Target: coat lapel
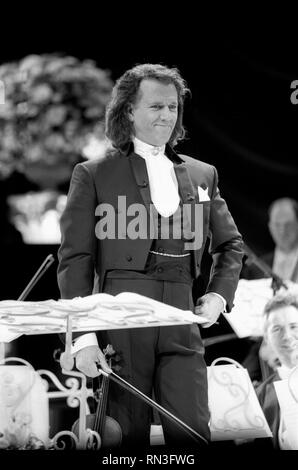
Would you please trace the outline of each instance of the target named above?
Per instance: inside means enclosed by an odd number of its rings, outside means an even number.
[[[195,205],[199,203],[198,195],[193,184],[185,162],[174,166],[175,171],[178,182],[180,195],[182,200],[182,203],[189,206],[190,210],[185,211],[185,216],[188,218],[187,223],[193,233],[198,225],[194,222],[198,215],[198,211],[204,210],[203,209],[202,205]],[[198,228],[199,232],[196,230],[195,236],[200,245],[203,241],[203,217],[199,220],[199,224]],[[198,249],[193,249],[191,250],[194,266],[196,266],[198,262]]]
[[[147,171],[146,164],[145,160],[141,157],[134,153],[129,155],[129,158],[133,174],[139,190],[141,196],[148,213],[150,213],[150,204],[152,204],[149,183],[149,179]]]
[[[196,193],[189,174],[185,163],[180,163],[182,164],[174,165],[174,168],[179,186],[179,190],[183,205],[184,204],[191,204],[194,208],[196,201]]]

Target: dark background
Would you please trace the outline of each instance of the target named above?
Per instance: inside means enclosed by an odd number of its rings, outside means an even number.
[[[220,28],[211,17],[207,27],[203,18],[191,11],[182,9],[175,11],[174,19],[159,15],[159,8],[140,3],[134,20],[129,13],[125,18],[115,5],[115,11],[94,10],[89,6],[77,8],[75,17],[68,13],[62,17],[59,9],[52,7],[50,12],[46,7],[39,17],[23,18],[19,10],[16,22],[9,16],[2,18],[0,63],[18,60],[27,55],[56,52],[95,60],[99,67],[109,70],[114,81],[127,69],[140,62],[158,62],[178,67],[193,93],[185,107],[185,125],[188,131],[188,138],[178,146],[177,150],[217,166],[221,191],[247,244],[259,255],[271,250],[273,246],[267,227],[267,208],[273,200],[280,197],[298,198],[297,132],[298,106],[291,103],[291,82],[298,79],[297,42],[295,25],[290,23],[291,11],[285,23],[281,20],[273,26],[268,16],[257,24],[251,20],[244,27],[244,13],[228,23],[217,18]],[[24,246],[12,232],[2,243],[1,270],[1,299],[17,298],[47,255],[51,252],[56,256],[58,246]],[[57,261],[30,294],[27,300],[35,300],[59,297],[56,279]],[[32,337],[17,340],[35,367],[44,367],[45,358],[60,342],[54,338],[48,339],[47,353],[35,354],[42,344]],[[20,192],[20,182],[13,180],[8,184],[2,184],[2,201],[6,194]],[[210,335],[231,331],[223,320],[221,326],[210,331]],[[234,357],[241,360],[233,346]]]

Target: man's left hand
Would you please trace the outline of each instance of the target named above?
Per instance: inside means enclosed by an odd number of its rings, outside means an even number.
[[[223,303],[220,297],[212,293],[208,293],[198,299],[197,304],[195,308],[195,314],[203,317],[207,319],[209,323],[205,323],[201,325],[203,328],[207,328],[211,326],[215,323],[222,312],[224,308]]]

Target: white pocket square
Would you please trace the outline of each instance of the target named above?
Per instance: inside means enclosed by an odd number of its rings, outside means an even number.
[[[206,201],[210,201],[210,199],[208,195],[208,187],[205,189],[201,188],[203,187],[198,186],[198,190],[199,200],[201,202]]]

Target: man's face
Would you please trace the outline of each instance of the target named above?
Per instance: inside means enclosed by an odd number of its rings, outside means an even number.
[[[176,88],[174,84],[165,84],[156,80],[145,79],[141,82],[136,103],[132,107],[130,117],[133,123],[136,137],[146,143],[156,146],[162,146],[168,142],[176,124],[178,113],[178,96]]]
[[[291,368],[298,364],[298,309],[293,306],[286,306],[270,312],[266,324],[266,332],[265,336],[268,343],[281,361],[281,363]]]
[[[269,225],[269,229],[272,237],[277,247],[283,251],[287,252],[294,248],[298,243],[298,221],[295,213],[293,207],[289,204],[281,204],[281,205],[274,206],[270,215]]]

